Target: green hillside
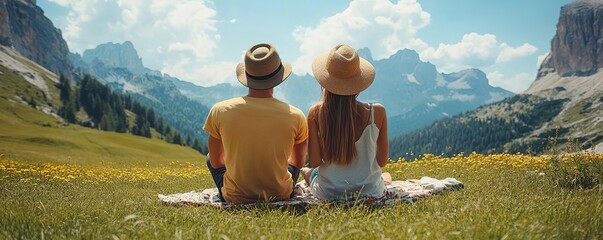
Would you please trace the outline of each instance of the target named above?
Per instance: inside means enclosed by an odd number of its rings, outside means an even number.
[[[49,75],[44,78],[49,90],[47,94],[7,68],[0,66],[0,80],[1,84],[0,91],[0,153],[6,156],[34,162],[46,162],[67,163],[91,165],[160,165],[172,161],[197,162],[203,160],[203,156],[193,149],[173,144],[169,144],[160,139],[152,139],[126,134],[101,131],[61,122],[51,115],[43,113],[42,109],[54,113],[60,106],[58,90],[54,86],[57,78]]]
[[[558,136],[559,131],[554,131],[559,125],[549,126],[548,125],[562,110],[568,99],[547,99],[532,95],[517,95],[499,102],[480,107],[474,111],[466,113],[450,118],[439,120],[427,127],[392,139],[390,143],[390,154],[391,158],[405,157],[429,153],[442,154],[446,156],[451,156],[460,152],[469,153],[473,151],[480,153],[500,153],[505,152],[518,153],[543,153],[549,143],[549,138]],[[520,139],[524,139],[535,131],[540,129],[547,125],[549,130],[532,137],[528,140],[518,141]],[[570,140],[559,136],[560,143],[566,143]],[[561,131],[567,130],[561,127]]]

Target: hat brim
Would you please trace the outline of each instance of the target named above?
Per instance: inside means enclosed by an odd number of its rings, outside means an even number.
[[[375,70],[372,64],[360,57],[360,73],[353,77],[349,78],[338,78],[331,75],[326,68],[329,52],[325,52],[316,57],[312,65],[312,70],[315,78],[321,86],[330,92],[339,95],[354,95],[359,93],[368,88],[374,80],[375,76]]]
[[[277,86],[283,82],[292,72],[292,68],[290,64],[282,63],[282,67],[279,72],[278,72],[273,76],[267,79],[260,80],[249,77],[246,73],[245,66],[242,62],[237,65],[236,72],[237,78],[240,83],[249,88],[263,90],[272,88]]]

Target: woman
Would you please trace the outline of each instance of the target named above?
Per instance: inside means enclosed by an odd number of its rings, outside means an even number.
[[[343,200],[360,196],[370,196],[379,197],[384,195],[386,183],[391,183],[391,176],[387,173],[382,173],[380,168],[386,165],[388,158],[387,122],[385,109],[382,105],[365,103],[357,100],[358,94],[367,88],[373,82],[375,74],[374,68],[368,61],[359,57],[352,47],[345,45],[338,45],[330,51],[320,55],[314,60],[312,68],[315,77],[324,90],[321,101],[310,108],[308,115],[309,138],[308,142],[309,150],[310,168],[303,168],[302,172],[311,192],[317,197],[324,200]]]

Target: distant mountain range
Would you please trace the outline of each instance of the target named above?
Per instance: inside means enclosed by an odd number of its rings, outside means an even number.
[[[479,151],[489,152],[537,149],[551,132],[556,132],[562,141],[567,141],[571,138],[579,140],[582,145],[603,148],[600,144],[603,130],[601,76],[600,69],[603,65],[600,24],[602,17],[601,2],[583,0],[562,7],[557,33],[552,42],[551,53],[545,60],[539,70],[538,77],[529,89],[521,95],[512,97],[513,93],[490,85],[484,73],[477,69],[469,69],[453,73],[438,72],[435,65],[421,60],[415,51],[407,49],[401,50],[386,59],[374,60],[369,49],[359,49],[358,53],[374,65],[377,72],[376,79],[372,86],[362,93],[359,98],[364,101],[381,103],[385,105],[389,116],[389,131],[393,144],[391,148],[393,152],[406,152],[412,145],[397,145],[407,139],[419,139],[420,131],[396,138],[397,135],[409,133],[430,124],[449,127],[455,124],[476,123],[482,128],[501,129],[486,123],[512,123],[510,134],[504,134],[495,141],[481,138],[491,137],[484,132],[460,131],[470,139],[463,142],[481,141]],[[115,91],[126,93],[139,102],[154,109],[156,114],[185,135],[190,135],[204,143],[207,136],[201,127],[210,106],[221,100],[246,94],[245,87],[225,84],[207,87],[199,86],[144,66],[133,44],[129,42],[102,44],[95,48],[84,51],[81,55],[69,53],[60,31],[53,26],[33,0],[0,0],[0,26],[0,43],[11,48],[56,74],[63,74],[77,80],[84,74],[91,74]],[[320,87],[311,75],[293,75],[275,90],[275,97],[286,101],[305,111],[320,98]],[[440,128],[438,137],[432,137],[421,145],[443,146],[450,152],[460,151],[440,142],[455,137]],[[40,82],[40,77],[24,75],[32,82]],[[425,152],[439,152],[435,149],[424,148]],[[444,118],[445,124],[432,122]],[[469,112],[458,117],[451,117],[464,112]],[[493,141],[497,144],[485,144]]]
[[[360,49],[359,54],[373,63],[377,72],[376,79],[372,86],[362,93],[359,98],[364,101],[379,102],[385,105],[392,123],[389,133],[393,136],[427,125],[438,119],[474,109],[479,106],[501,100],[514,94],[503,89],[490,86],[484,73],[476,69],[471,69],[449,74],[439,73],[433,64],[421,61],[415,51],[406,49],[398,52],[387,59],[374,61],[368,49]],[[175,96],[179,93],[208,107],[219,101],[246,94],[247,90],[242,86],[233,86],[229,84],[221,84],[209,87],[203,87],[144,67],[131,41],[122,44],[114,43],[102,44],[95,48],[84,51],[83,55],[70,54],[69,58],[74,66],[83,72],[89,73],[106,82],[115,90],[160,98],[164,95]],[[305,111],[320,98],[321,88],[313,77],[309,75],[300,76],[292,74],[284,83],[277,87],[275,96]]]
[[[207,135],[202,129],[203,124],[209,110],[207,106],[197,101],[192,100],[182,94],[178,89],[170,76],[144,67],[141,59],[131,42],[125,42],[121,44],[110,43],[102,44],[95,48],[84,51],[82,55],[70,53],[68,58],[79,73],[92,75],[103,82],[113,90],[129,95],[146,106],[153,108],[158,115],[185,135],[191,136],[205,144],[207,140]]]
[[[389,134],[393,136],[427,125],[438,119],[474,109],[479,106],[490,103],[497,102],[514,94],[501,88],[490,86],[485,74],[477,69],[470,69],[454,73],[447,74],[438,72],[435,65],[421,61],[418,55],[415,51],[407,49],[401,50],[387,59],[374,61],[368,48],[358,50],[359,55],[371,62],[376,68],[376,78],[373,84],[366,90],[360,94],[359,99],[365,101],[382,103],[386,107],[390,122]],[[319,85],[313,77],[309,75],[300,76],[293,74],[275,90],[276,97],[280,98],[305,111],[320,99],[321,89]],[[209,106],[218,101],[245,94],[247,90],[243,87],[225,84],[209,87],[202,87],[174,78],[170,78],[184,95],[204,103]]]
[[[392,156],[404,156],[409,153],[418,154],[424,153],[453,154],[464,151],[493,152],[525,152],[540,153],[545,152],[547,148],[556,147],[562,150],[571,145],[575,148],[590,149],[603,153],[603,70],[603,24],[603,1],[578,1],[562,7],[556,34],[551,42],[551,51],[539,69],[537,78],[527,90],[521,94],[500,102],[481,107],[474,111],[452,118],[436,122],[426,128],[393,139],[390,147]]]

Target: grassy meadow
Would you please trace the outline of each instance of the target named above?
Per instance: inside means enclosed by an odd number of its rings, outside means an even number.
[[[313,207],[304,212],[260,209],[228,211],[210,207],[174,207],[161,204],[156,195],[198,190],[214,186],[210,176],[203,164],[205,158],[191,149],[169,144],[156,140],[92,130],[74,126],[46,127],[21,121],[14,122],[15,126],[3,121],[0,125],[2,136],[0,140],[0,197],[3,203],[0,209],[0,239],[7,239],[206,239],[382,239],[599,239],[603,238],[603,189],[600,184],[603,168],[603,156],[588,153],[564,157],[512,155],[506,154],[457,156],[450,158],[427,155],[421,161],[391,163],[385,168],[397,179],[418,178],[425,175],[438,178],[455,177],[465,183],[465,189],[432,196],[413,203],[376,208],[364,206],[346,207]],[[595,185],[580,185],[577,176],[600,181]]]
[[[0,88],[0,200],[0,239],[272,239],[603,239],[603,156],[587,153],[568,156],[482,155],[474,154],[444,158],[428,154],[418,161],[390,163],[385,170],[392,173],[395,180],[429,176],[437,178],[454,177],[465,183],[465,189],[432,196],[412,203],[376,208],[365,206],[343,207],[313,207],[304,212],[260,209],[227,211],[211,207],[177,207],[162,205],[156,195],[191,191],[214,187],[204,163],[205,157],[192,149],[166,143],[162,141],[62,124],[54,118],[28,106],[11,95],[17,89],[29,89],[38,101],[45,101],[36,90],[4,79]],[[3,71],[3,75],[10,78],[12,73]]]

